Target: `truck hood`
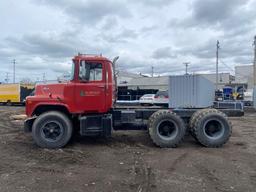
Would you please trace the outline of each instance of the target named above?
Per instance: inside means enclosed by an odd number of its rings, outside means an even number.
[[[58,83],[54,84],[41,84],[36,86],[35,91],[35,96],[45,96],[50,97],[48,96],[53,97],[62,97],[64,93],[64,88],[66,87],[67,83]]]

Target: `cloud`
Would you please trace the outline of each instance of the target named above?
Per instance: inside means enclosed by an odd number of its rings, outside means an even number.
[[[226,33],[238,33],[245,28],[247,28],[252,25],[256,26],[255,25],[254,17],[255,19],[256,13],[252,6],[256,5],[255,1],[252,5],[253,1],[245,0],[224,0],[226,1],[218,0],[194,0],[187,15],[185,18],[174,18],[170,20],[169,26],[174,26],[184,28],[189,28],[202,29],[209,28],[213,30],[221,30]]]
[[[10,45],[8,46],[15,47],[17,51],[18,50],[24,54],[29,54],[46,55],[52,57],[61,57],[69,55],[75,52],[75,50],[72,46],[72,45],[65,42],[64,40],[56,39],[53,37],[48,36],[44,36],[41,34],[28,34],[30,35],[25,35],[20,38],[8,37],[5,41]]]
[[[117,43],[126,43],[130,40],[135,40],[138,36],[137,32],[133,30],[124,28],[122,30],[118,30],[121,32],[116,32],[118,33],[112,31],[108,32],[103,32],[98,34],[98,39],[106,41],[108,43],[112,43],[110,44]]]
[[[123,3],[123,1],[119,1],[109,0],[107,2],[103,0],[92,0],[94,1],[86,0],[79,0],[75,1],[69,0],[60,0],[56,1],[46,0],[41,0],[42,4],[55,7],[63,11],[68,15],[72,17],[77,19],[80,23],[91,25],[96,24],[108,16],[116,16],[124,18],[131,16],[131,13]]]
[[[235,64],[248,63],[252,60],[252,41],[255,34],[256,20],[256,13],[254,9],[256,5],[256,0],[195,0],[189,1],[183,0],[179,1],[167,0],[143,0],[139,1],[131,0],[110,1],[96,0],[60,0],[56,1],[48,0],[25,0],[21,2],[10,0],[8,1],[0,1],[1,32],[0,37],[0,79],[8,72],[12,71],[11,61],[15,58],[17,62],[17,68],[21,77],[34,72],[39,73],[45,72],[53,78],[58,74],[69,70],[71,58],[78,52],[87,53],[102,54],[110,59],[117,55],[120,55],[119,65],[122,69],[137,73],[149,73],[154,65],[156,74],[168,74],[183,73],[185,68],[182,63],[187,61],[191,63],[189,67],[193,72],[208,71],[215,71],[216,41],[220,40],[220,59],[232,68]],[[7,11],[14,3],[12,15]],[[220,71],[228,69],[220,63]]]
[[[119,25],[118,20],[116,17],[107,17],[103,22],[102,27],[101,25],[101,29],[105,31],[109,31],[114,29]]]
[[[139,0],[141,1],[136,1],[144,5],[148,6],[159,7],[166,6],[173,2],[172,0]]]
[[[253,57],[243,56],[239,56],[235,58],[234,61],[235,63],[240,64],[252,64],[253,62]]]
[[[205,59],[212,61],[216,58],[216,41],[219,40],[221,48],[219,52],[222,59],[228,59],[230,66],[247,60],[242,58],[250,58],[252,54],[252,49],[251,45],[256,23],[255,19],[256,15],[254,8],[256,4],[256,0],[229,0],[225,1],[219,0],[195,0],[190,6],[186,15],[182,18],[172,18],[167,26],[169,28],[176,28],[177,31],[185,36],[185,41],[176,40],[182,45],[178,47],[178,53],[182,55],[186,55],[192,58]],[[192,39],[186,39],[187,36],[190,37],[193,35]],[[193,42],[195,38],[196,42]]]
[[[175,58],[177,57],[171,47],[162,47],[164,48],[159,48],[154,51],[152,55],[153,58],[158,59],[164,59],[171,58]]]
[[[224,20],[230,17],[234,14],[238,7],[243,5],[248,1],[244,0],[224,0],[226,1],[220,0],[195,0],[193,4],[193,8],[192,15],[195,20],[201,22],[199,23],[212,24],[210,25],[215,24]]]

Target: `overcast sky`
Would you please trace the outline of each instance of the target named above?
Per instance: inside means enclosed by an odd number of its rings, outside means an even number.
[[[233,72],[234,65],[251,64],[253,57],[253,37],[256,33],[256,0],[139,0],[54,0],[0,0],[0,21],[1,25],[0,36],[0,81],[4,81],[7,71],[12,82],[12,60],[17,59],[16,72],[18,80],[25,77],[29,77],[34,80],[41,80],[44,72],[47,79],[53,79],[70,69],[71,58],[79,52],[84,53],[100,53],[109,58],[119,55],[120,59],[118,63],[120,69],[137,73],[150,73],[152,65],[156,74],[177,74],[184,73],[184,68],[183,62],[190,62],[189,72],[215,72],[215,62],[216,40],[220,40],[220,72]]]

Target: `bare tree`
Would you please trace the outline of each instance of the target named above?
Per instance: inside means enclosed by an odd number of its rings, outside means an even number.
[[[27,78],[22,78],[20,81],[21,84],[32,84],[33,82],[31,79],[26,77]]]

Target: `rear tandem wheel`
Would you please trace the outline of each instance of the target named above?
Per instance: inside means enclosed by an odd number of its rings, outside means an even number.
[[[167,110],[159,110],[151,115],[148,122],[148,126],[149,134],[152,140],[157,146],[162,147],[177,147],[178,144],[182,141],[184,137],[186,132],[186,128],[184,123],[182,119],[179,116],[172,112]]]
[[[191,132],[195,139],[204,146],[209,147],[220,147],[226,143],[229,139],[231,135],[232,131],[232,126],[226,115],[222,112],[215,109],[204,109],[197,112],[194,117],[194,115],[193,115],[190,122],[190,126]]]
[[[217,110],[218,109],[210,108],[204,108],[206,109],[202,109],[195,111],[197,112],[194,112],[190,119],[189,124],[189,130],[192,136],[197,140],[197,139],[194,133],[194,129],[193,128],[195,127],[195,123],[196,121],[202,114],[203,113],[206,111],[209,112],[216,112]]]

